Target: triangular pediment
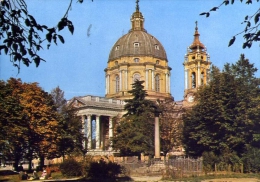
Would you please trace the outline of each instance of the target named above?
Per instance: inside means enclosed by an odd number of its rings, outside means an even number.
[[[73,98],[71,102],[69,104],[70,107],[81,107],[87,105],[85,103],[76,98]]]

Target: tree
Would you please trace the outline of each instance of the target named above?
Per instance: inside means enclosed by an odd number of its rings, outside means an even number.
[[[23,158],[24,150],[25,143],[23,138],[22,133],[26,128],[23,123],[25,116],[22,114],[23,108],[19,100],[19,96],[22,91],[22,85],[21,80],[16,80],[11,78],[7,83],[2,81],[1,80],[0,99],[0,114],[1,116],[0,120],[1,130],[0,134],[1,138],[1,152],[5,158],[6,161],[10,159],[14,160],[14,166],[17,170],[19,161]]]
[[[3,49],[4,53],[10,55],[10,60],[14,66],[18,68],[18,73],[20,69],[20,63],[22,63],[28,67],[33,61],[37,68],[41,61],[45,61],[38,53],[42,48],[46,40],[48,49],[52,43],[57,44],[57,38],[61,43],[65,42],[64,38],[58,32],[62,30],[66,27],[73,35],[74,29],[73,22],[68,19],[69,11],[72,7],[73,0],[70,0],[69,6],[64,15],[61,19],[56,26],[51,27],[38,23],[34,17],[28,11],[26,2],[23,0],[1,0],[0,10],[0,40],[4,39],[3,40],[0,46],[0,55]],[[82,3],[84,0],[77,0],[77,2]]]
[[[50,92],[52,93],[50,93],[53,99],[57,109],[58,109],[58,112],[61,112],[66,105],[66,99],[64,97],[64,91],[62,91],[59,87],[59,86],[55,88]]]
[[[260,80],[253,75],[257,70],[252,63],[251,65],[248,59],[245,59],[244,55],[241,55],[240,60],[235,64],[226,64],[222,72],[214,66],[211,75],[211,79],[209,84],[201,88],[197,93],[196,100],[197,104],[190,110],[185,112],[183,116],[184,124],[183,141],[187,154],[195,156],[201,156],[203,152],[213,152],[217,155],[229,153],[233,153],[241,157],[247,150],[248,146],[252,146],[259,147],[259,137],[258,139],[260,129],[259,122],[260,102],[259,98],[260,86]]]
[[[249,48],[252,46],[253,42],[259,42],[260,40],[260,31],[258,28],[260,25],[260,20],[259,22],[260,16],[260,7],[257,11],[252,13],[252,15],[246,15],[243,22],[241,23],[245,24],[245,29],[242,31],[233,36],[233,37],[229,42],[228,46],[231,46],[235,41],[237,36],[241,34],[243,34],[243,36],[245,40],[242,47],[244,48],[248,47]],[[219,5],[220,6],[214,7],[208,12],[204,12],[199,15],[204,15],[207,17],[209,17],[211,12],[218,10],[221,6],[226,5],[234,4],[235,0],[223,0],[223,2]],[[243,1],[248,5],[253,5],[253,2],[254,0],[240,0],[241,4]],[[255,0],[257,2],[259,2],[259,0]]]
[[[137,155],[140,157],[141,153],[149,155],[154,155],[154,114],[157,110],[157,107],[154,102],[144,99],[147,94],[143,86],[144,81],[137,80],[132,84],[134,88],[128,92],[134,97],[125,101],[126,102],[125,109],[127,112],[120,121],[119,125],[116,129],[116,134],[113,139],[113,148],[120,151],[122,155]]]
[[[160,139],[161,151],[166,155],[168,152],[173,151],[179,151],[182,147],[182,133],[183,123],[181,117],[182,110],[180,108],[173,99],[168,99],[163,101],[159,101],[158,107],[160,108],[161,113],[159,118],[160,124]]]
[[[59,119],[59,127],[60,137],[58,138],[57,147],[58,154],[64,158],[66,156],[64,155],[69,155],[76,150],[77,150],[84,154],[86,153],[84,146],[83,148],[83,143],[87,141],[86,139],[81,132],[82,130],[81,118],[77,116],[74,109],[66,105],[66,101],[64,97],[64,93],[58,86],[51,91],[51,95],[57,108],[57,110],[60,116]]]
[[[47,157],[56,152],[57,145],[56,144],[56,140],[59,136],[58,117],[56,110],[56,108],[50,95],[39,87],[37,83],[24,83],[19,79],[17,80],[12,78],[6,83],[2,82],[1,99],[1,119],[2,131],[4,135],[1,135],[1,141],[5,140],[5,147],[1,149],[6,153],[10,152],[7,156],[9,160],[13,160],[15,163],[15,167],[17,167],[20,160],[24,158],[29,160],[29,170],[31,167],[31,160],[35,157],[40,157],[42,158]]]

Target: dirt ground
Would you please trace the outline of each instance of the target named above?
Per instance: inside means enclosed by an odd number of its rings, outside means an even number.
[[[216,179],[204,180],[201,182],[260,182],[260,180],[255,178],[220,178],[222,179]]]
[[[260,180],[259,179],[251,178],[223,178],[219,179],[214,179],[204,180],[201,182],[260,182]],[[131,177],[134,181],[141,182],[170,182],[166,180],[161,180],[161,176],[141,176],[139,177]]]

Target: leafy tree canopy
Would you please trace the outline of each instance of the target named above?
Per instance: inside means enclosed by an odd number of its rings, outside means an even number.
[[[197,104],[192,109],[187,111],[183,116],[184,123],[183,140],[187,154],[195,156],[201,156],[203,152],[213,152],[218,155],[226,151],[234,152],[241,156],[246,151],[247,146],[260,147],[259,143],[260,143],[259,137],[260,125],[259,121],[260,117],[260,95],[260,80],[254,76],[254,75],[257,70],[242,54],[240,60],[235,64],[226,64],[222,72],[218,68],[213,67],[209,84],[200,89],[197,94]]]
[[[56,108],[50,95],[39,87],[37,83],[24,83],[19,79],[10,78],[7,82],[1,82],[0,99],[1,101],[0,106],[1,110],[0,114],[1,116],[0,121],[1,129],[0,140],[2,141],[1,152],[6,154],[5,156],[7,160],[11,160],[15,161],[15,167],[17,167],[19,161],[23,158],[30,160],[41,155],[46,157],[50,154],[55,152],[56,148],[56,140],[59,136],[58,125],[58,120],[59,118],[56,111]]]
[[[258,8],[258,10],[250,15],[246,15],[243,21],[242,20],[242,24],[245,24],[245,29],[233,36],[233,37],[229,42],[228,46],[232,46],[235,41],[237,36],[241,34],[243,34],[243,36],[245,40],[242,47],[245,48],[250,48],[254,42],[259,42],[260,40],[260,32],[259,28],[260,24],[259,18],[260,20],[260,8]],[[235,1],[239,1],[237,0],[223,0],[223,1],[219,6],[213,7],[210,11],[201,13],[200,15],[204,15],[207,17],[209,17],[211,12],[217,11],[221,6],[226,5],[226,6],[231,4],[231,5],[235,3]],[[259,2],[259,0],[239,0],[241,3],[245,2],[245,4],[253,6],[258,5],[259,7],[259,4],[255,4],[256,2]],[[255,2],[254,5],[253,2],[254,2]]]
[[[63,156],[68,155],[72,153],[76,150],[82,152],[80,153],[85,154],[86,152],[83,146],[83,141],[87,141],[86,139],[80,131],[82,131],[82,129],[81,118],[77,116],[74,110],[66,105],[66,101],[64,97],[64,93],[59,87],[55,87],[51,92],[52,97],[57,108],[60,116],[59,125],[60,138],[58,139],[57,146],[57,153],[61,156]]]

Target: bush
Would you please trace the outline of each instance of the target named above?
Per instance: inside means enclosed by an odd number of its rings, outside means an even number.
[[[75,159],[71,158],[64,160],[64,162],[60,164],[60,169],[61,173],[65,176],[71,176],[75,177],[82,176],[83,172],[82,169],[82,165],[81,163],[76,161]]]
[[[242,159],[244,164],[244,172],[251,173],[251,172],[256,173],[260,172],[260,149],[252,147],[248,148],[248,151],[244,154]]]
[[[116,176],[120,174],[122,169],[120,165],[109,161],[110,162],[106,162],[102,160],[101,160],[97,162],[91,162],[89,166],[88,173],[88,177],[95,178],[103,178],[105,179],[110,178],[115,178]]]

